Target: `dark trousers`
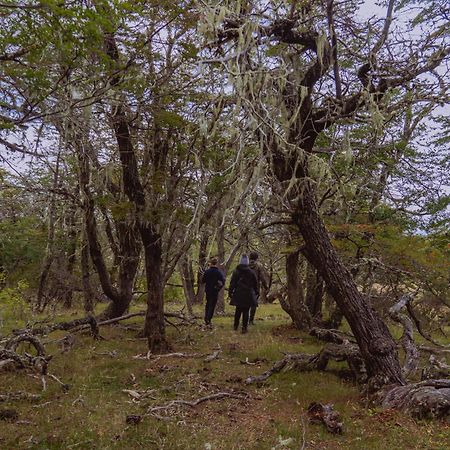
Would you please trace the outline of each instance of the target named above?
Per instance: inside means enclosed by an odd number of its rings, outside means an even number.
[[[234,318],[234,328],[238,328],[240,320],[241,314],[243,318],[242,325],[243,329],[245,329],[248,327],[250,307],[236,307]]]
[[[250,316],[249,321],[252,323],[254,320],[257,307],[258,306],[252,306],[250,309]]]
[[[206,296],[205,315],[205,323],[208,324],[211,322],[218,299],[218,292],[206,292]]]

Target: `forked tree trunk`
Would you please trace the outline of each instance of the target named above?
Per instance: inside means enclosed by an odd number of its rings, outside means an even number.
[[[140,178],[137,159],[131,135],[123,98],[117,98],[111,105],[111,113],[112,125],[118,148],[122,172],[122,181],[125,194],[134,207],[134,216],[144,249],[146,278],[147,282],[147,309],[144,332],[148,339],[149,350],[154,353],[164,353],[170,348],[165,336],[163,292],[164,286],[162,264],[162,237],[157,231],[155,224],[146,216],[147,203],[144,188]],[[104,41],[106,53],[114,62],[119,63],[120,59],[119,52],[114,33],[104,31]],[[157,170],[162,168],[158,166],[164,158],[164,152],[162,148],[155,148],[152,162]],[[117,86],[121,80],[120,75],[114,75],[110,81],[112,87]]]
[[[292,319],[297,329],[302,330],[306,330],[310,328],[312,323],[312,318],[304,302],[305,295],[299,271],[299,251],[289,253],[286,257],[287,294],[287,299],[288,307],[286,311]]]
[[[104,320],[122,316],[128,309],[131,302],[134,282],[139,260],[139,245],[137,240],[136,231],[132,224],[123,224],[118,230],[120,245],[120,262],[118,287],[114,286],[103,256],[102,249],[98,235],[98,228],[95,213],[95,203],[90,188],[90,161],[92,157],[92,151],[85,135],[77,134],[75,143],[79,160],[80,182],[81,194],[83,201],[85,228],[91,258],[97,272],[103,292],[112,301],[101,315]]]
[[[322,220],[319,215],[312,188],[309,182],[305,180],[293,219],[305,241],[304,253],[308,260],[317,270],[324,280],[329,290],[348,322],[358,343],[362,355],[366,364],[368,375],[372,383],[372,388],[376,389],[382,385],[394,383],[400,384],[404,383],[395,343],[386,325],[371,306],[367,298],[360,294],[350,273],[341,261],[331,242]]]

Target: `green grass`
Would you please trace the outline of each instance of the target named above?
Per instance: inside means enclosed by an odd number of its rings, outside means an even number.
[[[209,443],[212,449],[300,449],[305,440],[308,449],[449,449],[449,426],[439,422],[421,422],[399,413],[366,406],[362,400],[357,386],[330,373],[311,372],[307,373],[283,372],[272,377],[262,386],[246,386],[240,380],[267,370],[273,362],[283,357],[283,352],[317,352],[322,344],[290,327],[288,318],[278,305],[264,305],[258,309],[258,323],[245,335],[232,331],[232,317],[219,317],[214,319],[215,328],[211,331],[203,331],[200,326],[180,327],[181,333],[169,326],[168,335],[176,352],[211,354],[219,345],[222,350],[219,359],[207,363],[201,358],[162,358],[158,360],[140,360],[132,357],[147,352],[145,340],[135,338],[136,332],[115,326],[101,328],[105,341],[94,341],[87,335],[77,334],[73,350],[62,354],[55,340],[65,335],[57,332],[48,338],[47,349],[54,357],[48,369],[71,387],[66,393],[56,382],[48,379],[48,387],[38,402],[18,401],[0,404],[0,409],[15,408],[19,414],[19,423],[0,422],[0,449],[29,449],[205,449]],[[219,391],[229,391],[233,389],[248,392],[248,400],[227,399],[204,403],[194,408],[184,407],[172,412],[167,421],[146,416],[139,425],[127,425],[124,420],[128,414],[142,414],[150,407],[165,404],[174,399],[193,399]],[[343,436],[330,435],[322,426],[309,424],[304,412],[312,401],[333,403],[343,418],[345,429]],[[23,372],[0,372],[0,392],[42,392],[40,381]],[[135,403],[123,389],[142,391],[149,388],[152,397]],[[251,360],[258,357],[268,359],[257,366],[241,364],[247,358]],[[65,320],[74,316],[61,314],[56,320]],[[128,323],[142,324],[142,319],[130,319]],[[291,442],[283,447],[276,445],[290,438]],[[102,353],[117,351],[115,358]]]

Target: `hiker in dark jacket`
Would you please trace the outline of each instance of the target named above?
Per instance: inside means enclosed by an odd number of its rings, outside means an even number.
[[[258,257],[258,253],[252,251],[249,256],[249,266],[255,274],[257,279],[257,288],[258,296],[256,305],[251,307],[250,311],[249,324],[254,324],[254,319],[256,311],[257,305],[258,307],[259,294],[261,290],[261,286],[266,292],[268,290],[268,286],[267,279],[264,269],[261,264],[257,261]]]
[[[231,298],[230,304],[236,307],[234,319],[234,330],[237,330],[239,325],[241,314],[243,318],[242,325],[242,333],[246,333],[248,325],[250,308],[256,305],[257,301],[258,289],[256,274],[249,268],[249,261],[248,256],[244,254],[240,259],[240,263],[233,272],[229,288],[229,294]]]
[[[206,300],[205,311],[205,315],[204,319],[207,326],[211,326],[211,322],[217,302],[220,290],[224,287],[225,283],[225,278],[224,276],[217,266],[218,262],[217,258],[212,258],[210,261],[210,268],[206,270],[202,277],[202,281],[205,285]]]

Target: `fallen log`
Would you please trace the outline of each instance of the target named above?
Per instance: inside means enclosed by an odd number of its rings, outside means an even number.
[[[317,355],[299,354],[288,354],[281,360],[275,363],[270,369],[266,371],[262,374],[257,376],[250,376],[245,380],[245,384],[261,383],[265,381],[270,377],[275,374],[280,372],[286,367],[291,367],[295,364],[297,370],[313,370],[316,366],[316,361]]]
[[[31,335],[47,335],[55,331],[71,331],[75,333],[91,328],[92,335],[97,339],[101,339],[99,332],[99,327],[102,326],[116,323],[134,317],[145,317],[146,313],[145,311],[138,311],[140,312],[131,313],[115,318],[101,321],[97,321],[94,316],[89,316],[71,321],[45,325],[45,326],[20,329],[13,330],[13,334],[20,336],[24,334]],[[178,313],[166,312],[168,313],[164,313],[165,318],[176,318],[184,322],[191,324],[195,322],[195,318],[190,318]]]
[[[46,375],[49,361],[52,359],[52,356],[33,356],[26,353],[22,356],[11,350],[4,349],[0,349],[0,359],[1,367],[5,368],[9,365],[13,365],[20,369],[30,369],[42,375]]]
[[[87,317],[66,322],[61,322],[38,327],[13,330],[13,334],[14,334],[20,337],[22,335],[37,335],[44,336],[49,334],[55,331],[68,331],[84,327],[91,329],[92,336],[96,339],[100,339],[99,331],[98,327],[99,323],[97,321],[94,316],[90,315]]]
[[[321,351],[316,354],[288,354],[281,360],[277,362],[268,370],[261,375],[248,377],[245,381],[246,384],[260,383],[266,381],[270,376],[283,370],[294,370],[301,371],[318,370],[322,371],[326,370],[329,360],[342,361],[347,361],[350,369],[354,375],[358,382],[366,381],[367,375],[364,362],[357,346],[349,343],[347,344],[327,344]]]
[[[343,430],[343,423],[341,419],[340,414],[334,410],[332,404],[324,404],[313,402],[308,406],[307,412],[309,419],[311,423],[323,423],[326,427],[327,431],[334,434],[342,434]]]
[[[36,336],[26,333],[28,334],[21,334],[10,339],[6,342],[5,346],[5,350],[9,350],[15,353],[20,343],[27,342],[33,346],[36,350],[38,356],[42,356],[46,354],[44,346]]]
[[[26,400],[35,401],[40,399],[41,397],[40,395],[27,393],[28,392],[22,392],[18,391],[20,392],[14,392],[2,394],[0,394],[0,402],[5,402],[21,400]]]

